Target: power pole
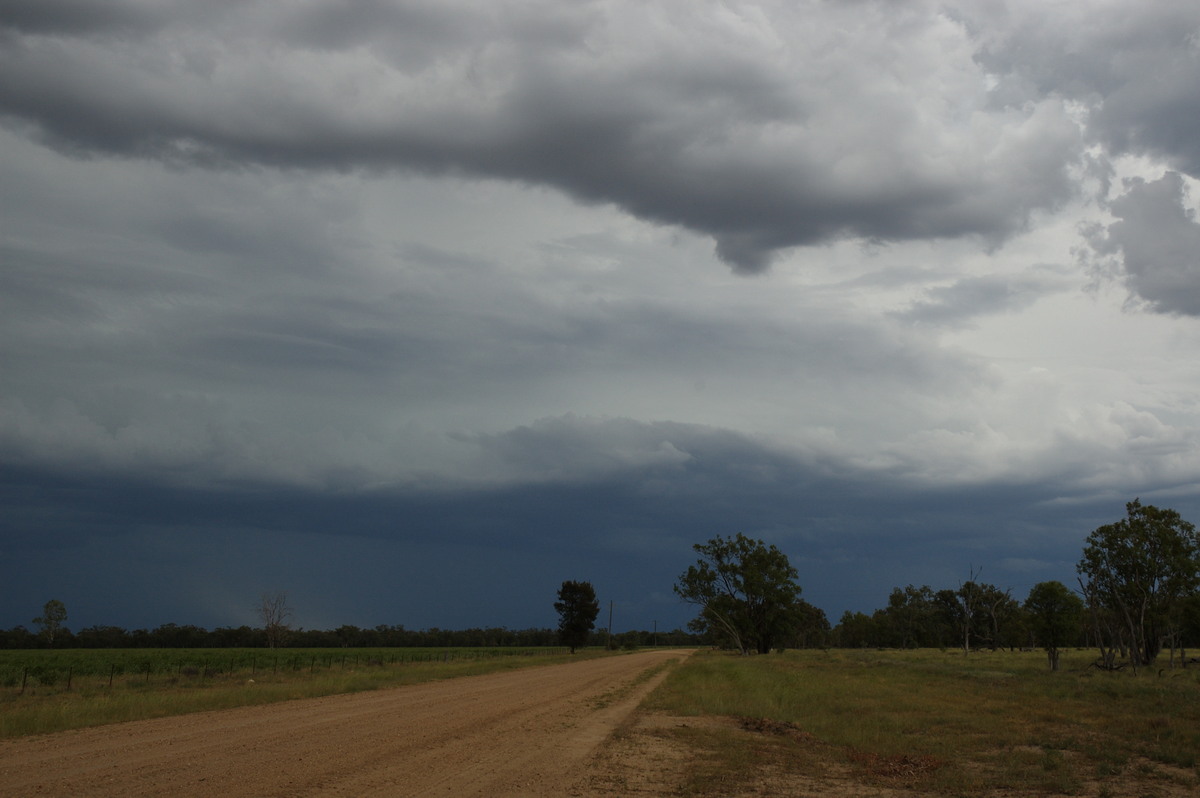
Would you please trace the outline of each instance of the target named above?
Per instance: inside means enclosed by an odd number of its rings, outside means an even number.
[[[613,601],[610,600],[610,609],[607,633],[607,640],[606,649],[611,650],[612,630],[613,605]]]

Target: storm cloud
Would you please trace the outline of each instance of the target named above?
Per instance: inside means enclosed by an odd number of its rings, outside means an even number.
[[[565,578],[589,579],[618,606],[620,628],[687,622],[670,586],[704,538],[741,532],[777,543],[799,567],[806,597],[830,613],[879,607],[896,584],[955,585],[980,564],[984,579],[1021,594],[1041,579],[1070,580],[1083,538],[1137,496],[1195,519],[1200,507],[1197,167],[1200,10],[1175,2],[1097,4],[882,2],[531,2],[18,0],[0,5],[0,587],[1,626],[28,622],[51,596],[67,602],[73,624],[253,623],[254,598],[265,590],[289,590],[301,625],[551,625],[553,589]]]
[[[643,219],[682,227],[713,237],[719,257],[740,272],[762,272],[779,250],[856,236],[887,241],[972,235],[998,240],[1022,228],[1034,210],[1054,207],[1072,196],[1068,168],[1079,158],[1080,132],[1061,100],[1051,97],[996,107],[966,27],[924,3],[639,4],[626,2],[489,4],[483,14],[476,3],[304,3],[221,5],[164,12],[163,4],[55,3],[6,9],[7,45],[0,59],[0,110],[64,152],[144,158],[201,168],[269,167],[468,175],[552,187],[584,203],[611,203]],[[816,12],[827,20],[818,27],[807,23]]]

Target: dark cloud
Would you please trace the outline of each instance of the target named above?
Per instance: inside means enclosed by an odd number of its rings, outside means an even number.
[[[1131,293],[1156,312],[1200,315],[1200,225],[1195,218],[1195,213],[1186,207],[1186,190],[1180,173],[1168,172],[1158,180],[1149,182],[1139,178],[1126,181],[1124,194],[1111,203],[1111,212],[1118,220],[1103,230],[1093,229],[1090,235],[1091,247],[1102,255],[1121,254],[1121,275]]]
[[[896,314],[897,318],[916,324],[954,327],[968,325],[978,316],[1022,310],[1049,293],[1060,290],[1047,276],[1034,273],[1028,273],[1016,276],[996,275],[963,278],[948,286],[929,289],[926,293],[927,298],[916,302],[906,311]]]
[[[971,564],[1019,595],[1040,578],[1069,579],[1081,538],[1139,493],[1194,517],[1198,464],[1187,320],[1150,319],[1066,293],[1072,278],[1059,270],[1096,185],[1189,157],[1188,6],[973,5],[974,16],[940,2],[593,2],[48,0],[0,4],[0,588],[1,626],[28,622],[51,595],[69,603],[73,624],[252,623],[255,595],[286,588],[304,626],[553,624],[552,591],[562,578],[590,578],[618,604],[618,627],[683,624],[689,612],[669,592],[698,540],[741,531],[779,543],[799,567],[807,596],[831,613],[879,607],[895,584],[957,585]],[[1187,250],[1197,251],[1184,178],[1129,182],[1109,228],[1093,228],[1094,251],[1159,311],[1194,313]],[[709,244],[669,228],[697,231],[736,270],[756,273],[799,245],[770,280],[740,280],[708,268]]]
[[[620,437],[674,442],[687,459],[615,462],[590,478],[453,491],[314,491],[247,484],[182,489],[155,479],[0,467],[2,553],[9,575],[0,587],[1,627],[27,622],[28,606],[54,596],[68,603],[74,628],[96,623],[134,626],[176,622],[211,626],[253,623],[253,599],[265,589],[288,589],[303,626],[398,623],[409,626],[552,625],[552,590],[563,577],[587,578],[619,606],[618,628],[668,628],[685,623],[691,612],[671,596],[671,584],[693,559],[691,544],[737,530],[778,544],[796,564],[807,596],[836,620],[845,609],[870,610],[882,605],[891,587],[910,583],[952,586],[963,578],[969,565],[984,566],[986,579],[1021,593],[1041,578],[1067,579],[1085,533],[1119,510],[1120,500],[1055,506],[1053,492],[1033,485],[977,486],[916,493],[885,477],[841,473],[766,449],[738,435],[684,425],[634,425],[618,421],[599,425]],[[518,430],[491,444],[552,469],[574,465],[581,424],[564,423],[557,428]],[[1003,560],[1016,542],[1025,557],[1018,567]]]
[[[1043,5],[1006,12],[987,6],[975,11],[974,24],[985,43],[979,54],[980,61],[993,69],[1000,82],[993,95],[998,102],[1024,102],[1031,96],[1058,94],[1076,99],[1087,112],[1087,129],[1094,140],[1103,143],[1111,154],[1144,154],[1166,159],[1174,168],[1200,178],[1200,53],[1195,45],[1200,32],[1200,6],[1170,0],[1132,4],[1116,3],[1103,7],[1064,6],[1048,12]]]
[[[143,0],[107,0],[103,2],[91,0],[7,0],[0,8],[0,28],[27,33],[55,35],[124,34],[146,34],[162,26],[167,21],[168,7]]]
[[[12,35],[0,62],[0,113],[34,127],[46,142],[75,154],[101,153],[217,168],[257,165],[285,168],[444,171],[551,186],[585,202],[612,203],[642,218],[712,235],[720,257],[742,272],[762,272],[781,249],[851,237],[892,240],[980,235],[998,239],[1022,227],[1033,209],[1055,206],[1072,193],[1064,169],[1077,158],[1077,129],[1054,102],[992,114],[977,88],[969,120],[950,108],[964,100],[944,93],[976,78],[965,34],[934,13],[893,18],[891,3],[866,3],[857,8],[819,6],[846,35],[832,41],[799,10],[771,7],[767,15],[710,4],[684,10],[615,3],[563,10],[559,4],[466,6],[324,0],[263,17],[258,6],[182,14],[168,29],[116,45],[73,41],[65,28],[56,37]],[[10,31],[30,32],[29,8],[9,18]],[[101,23],[120,13],[73,0]],[[954,134],[966,123],[976,140],[968,145]],[[882,70],[902,77],[881,88],[876,79]]]

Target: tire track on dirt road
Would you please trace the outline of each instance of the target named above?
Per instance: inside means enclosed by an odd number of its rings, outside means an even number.
[[[165,718],[0,742],[0,796],[185,796],[230,798],[272,796],[561,796],[569,793],[587,759],[666,674],[665,668],[647,680],[638,678],[663,664],[680,662],[689,652],[655,651],[427,683],[372,692]]]

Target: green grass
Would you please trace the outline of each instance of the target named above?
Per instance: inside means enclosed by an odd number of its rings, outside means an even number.
[[[757,657],[699,653],[674,671],[650,699],[650,707],[683,715],[708,715],[776,720],[794,733],[748,735],[732,726],[707,732],[709,739],[691,741],[706,751],[706,768],[732,775],[744,768],[749,755],[805,775],[856,772],[864,780],[905,786],[925,792],[954,795],[1001,789],[1028,794],[1080,794],[1113,779],[1200,788],[1200,668],[1135,675],[1088,670],[1093,652],[1066,652],[1059,673],[1049,673],[1041,653],[979,652],[965,658],[960,652],[920,651],[804,651]],[[695,786],[693,794],[720,794],[709,792]],[[724,783],[709,773],[711,783]]]
[[[0,738],[39,734],[104,724],[398,686],[406,684],[564,662],[606,654],[600,650],[582,650],[573,657],[563,648],[532,649],[363,649],[347,651],[325,649],[272,651],[268,649],[0,651]]]

